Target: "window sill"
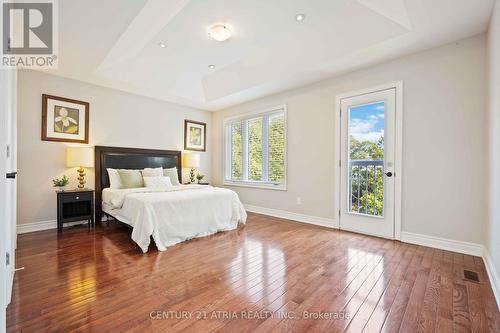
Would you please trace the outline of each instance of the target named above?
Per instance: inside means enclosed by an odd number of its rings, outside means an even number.
[[[286,184],[283,184],[275,185],[271,183],[265,183],[245,182],[224,181],[222,185],[228,186],[245,187],[263,189],[277,190],[282,191],[287,191]]]

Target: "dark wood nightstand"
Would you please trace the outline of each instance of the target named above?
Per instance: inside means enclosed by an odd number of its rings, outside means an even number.
[[[61,232],[63,228],[63,224],[67,222],[73,222],[77,221],[88,220],[89,227],[94,226],[94,190],[87,189],[83,190],[77,190],[61,191],[57,192],[57,222],[58,232]]]

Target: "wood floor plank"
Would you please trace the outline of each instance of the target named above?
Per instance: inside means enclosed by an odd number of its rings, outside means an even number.
[[[434,250],[434,254],[429,277],[423,300],[422,308],[417,321],[417,332],[434,332],[436,323],[438,302],[440,291],[440,277],[441,267],[440,263],[442,258],[442,251]]]
[[[408,249],[404,256],[404,263],[397,270],[394,277],[391,280],[388,287],[384,292],[377,304],[369,319],[363,328],[363,332],[379,332],[384,324],[389,313],[401,285],[405,277],[408,272],[408,268],[413,256],[416,247],[412,245],[405,245]]]
[[[19,235],[16,266],[26,268],[16,273],[12,301],[7,310],[8,332],[240,332],[317,332],[395,332],[399,331],[446,332],[499,332],[500,317],[482,259],[475,257],[279,219],[250,213],[247,225],[236,230],[177,244],[160,253],[153,247],[146,255],[130,240],[130,229],[114,223],[104,224],[90,230],[81,226],[66,228],[61,235],[52,230]],[[350,313],[342,319],[305,319],[304,314]],[[479,272],[480,284],[463,280],[463,268]]]

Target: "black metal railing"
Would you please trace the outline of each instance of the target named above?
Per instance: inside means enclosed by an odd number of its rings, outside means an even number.
[[[383,205],[384,189],[383,185],[384,165],[383,160],[350,160],[349,165],[349,199],[350,197],[349,208],[350,212],[372,215],[379,216],[383,216]]]

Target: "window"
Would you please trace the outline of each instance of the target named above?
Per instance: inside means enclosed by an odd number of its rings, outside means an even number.
[[[225,160],[224,183],[228,185],[236,185],[282,189],[286,189],[286,106],[280,106],[261,113],[255,113],[241,117],[228,119],[224,121],[225,135]]]

